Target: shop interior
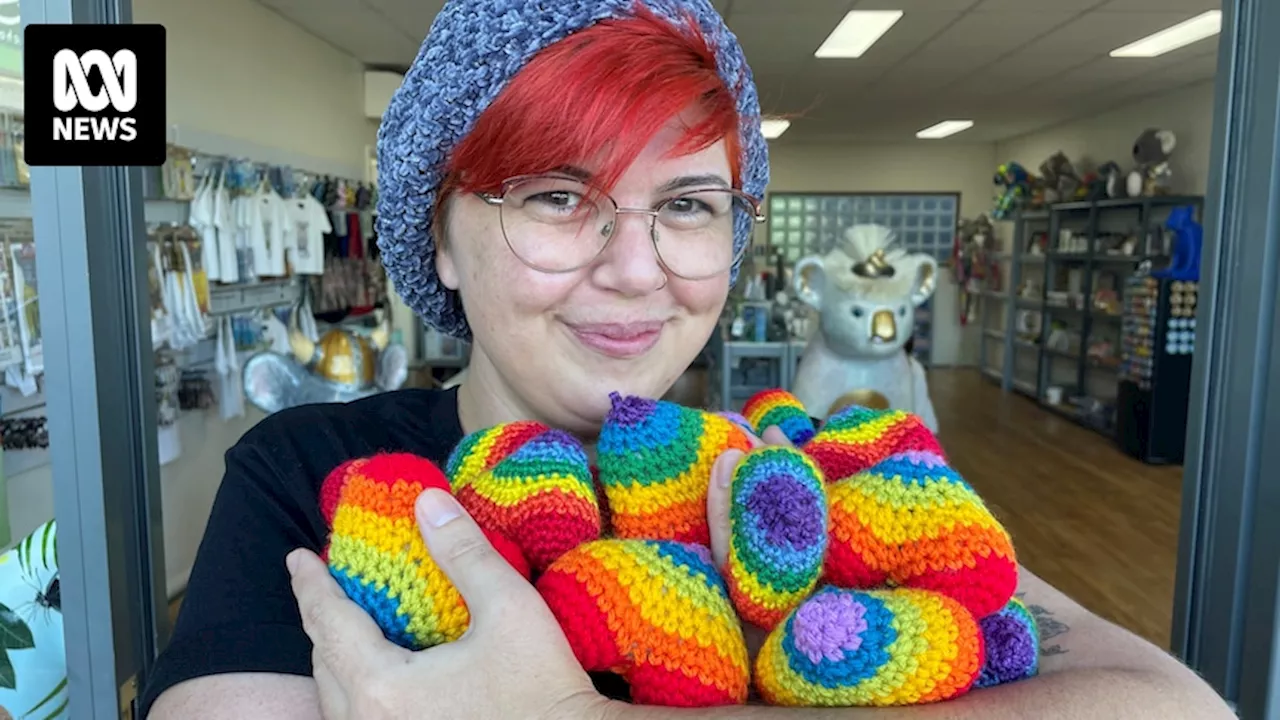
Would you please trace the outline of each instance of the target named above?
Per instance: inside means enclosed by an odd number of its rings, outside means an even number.
[[[1089,608],[1165,648],[1171,644],[1186,427],[1195,341],[1200,229],[1209,177],[1221,13],[1213,0],[715,0],[751,59],[767,118],[772,167],[766,214],[718,331],[669,399],[717,410],[734,410],[761,388],[792,388],[819,417],[841,400],[824,390],[833,376],[862,381],[880,371],[818,342],[821,310],[839,287],[812,281],[834,262],[874,266],[888,256],[901,268],[899,288],[913,312],[876,341],[896,344],[892,383],[854,398],[930,415],[957,469],[986,498],[1017,538],[1021,562]],[[145,172],[166,592],[176,614],[220,479],[224,452],[271,410],[320,396],[338,399],[399,388],[449,386],[465,378],[467,346],[423,326],[397,298],[380,268],[372,223],[378,180],[374,149],[380,117],[441,3],[403,0],[134,0],[133,21],[164,24],[168,35],[169,162]],[[66,680],[55,673],[61,638],[55,525],[36,274],[42,247],[32,236],[29,172],[22,159],[20,3],[0,1],[0,251],[0,362],[5,372],[0,395],[0,549],[1,621],[33,649],[0,649],[0,704],[16,717],[65,717]],[[301,361],[357,347],[378,358],[354,389],[334,390],[331,376]],[[314,233],[282,255],[261,228],[275,217],[308,218]],[[267,252],[247,253],[241,236],[265,238]]]

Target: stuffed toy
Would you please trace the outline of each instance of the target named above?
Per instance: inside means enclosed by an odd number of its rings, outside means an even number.
[[[1010,219],[1019,208],[1031,201],[1034,187],[1034,178],[1019,164],[1014,161],[1000,165],[993,176],[993,184],[1000,188],[992,214],[993,219]]]
[[[598,477],[594,477],[583,446],[568,434],[529,421],[502,425],[469,435],[454,451],[444,472],[419,457],[384,455],[349,462],[333,471],[322,486],[322,510],[333,531],[324,555],[343,590],[375,618],[389,640],[419,650],[455,640],[470,623],[465,605],[426,551],[413,519],[413,500],[425,487],[449,487],[511,564],[536,585],[586,671],[620,673],[638,704],[699,707],[746,703],[753,693],[767,704],[790,706],[887,706],[932,703],[1034,675],[1038,669],[1038,639],[1034,619],[1014,596],[1018,568],[1009,535],[965,481],[948,465],[934,435],[909,412],[850,406],[816,427],[795,396],[777,389],[754,396],[741,414],[704,412],[665,401],[615,395],[596,447]],[[717,568],[710,553],[706,506],[713,462],[730,447],[745,453],[732,472],[729,560]],[[749,435],[777,425],[795,445],[754,447]],[[757,626],[768,634],[753,664],[749,660],[743,623]]]
[[[1133,160],[1135,167],[1126,178],[1126,191],[1129,197],[1164,195],[1169,194],[1172,177],[1172,172],[1169,162],[1170,157],[1176,147],[1176,136],[1172,131],[1147,128],[1135,141],[1132,151]]]
[[[1043,203],[1050,204],[1075,200],[1077,191],[1082,186],[1082,181],[1068,157],[1062,151],[1058,151],[1045,160],[1040,166],[1041,175],[1040,179],[1044,190]]]

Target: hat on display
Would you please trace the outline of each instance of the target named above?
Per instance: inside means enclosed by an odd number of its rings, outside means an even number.
[[[736,101],[740,130],[742,190],[760,201],[770,178],[766,142],[761,131],[759,98],[741,45],[708,0],[449,0],[437,16],[428,35],[384,115],[378,133],[379,196],[377,206],[377,235],[382,261],[401,299],[431,326],[448,335],[469,340],[470,332],[458,294],[444,286],[436,274],[432,218],[450,155],[508,83],[540,50],[603,20],[632,17],[638,4],[674,23],[695,22],[715,54],[718,73]],[[735,217],[735,249],[741,250],[750,242],[754,220],[744,212]],[[738,264],[731,270],[731,282],[737,279]]]

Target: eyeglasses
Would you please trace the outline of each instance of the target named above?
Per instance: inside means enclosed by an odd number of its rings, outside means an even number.
[[[735,220],[742,215],[755,224],[766,221],[756,201],[744,193],[728,188],[693,189],[665,199],[650,209],[619,207],[612,197],[588,183],[568,175],[548,174],[516,177],[504,183],[500,194],[477,193],[486,203],[499,208],[502,231],[509,248],[523,263],[541,272],[560,273],[573,271],[589,265],[602,253],[615,234],[621,214],[636,214],[648,217],[650,237],[660,262],[669,272],[687,280],[703,280],[730,270],[746,249],[735,249]]]

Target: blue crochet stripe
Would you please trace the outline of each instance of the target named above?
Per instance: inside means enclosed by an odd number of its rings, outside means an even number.
[[[972,489],[959,473],[948,465],[923,466],[900,456],[891,456],[870,469],[871,473],[887,478],[897,478],[902,485],[924,486],[937,483],[947,483],[959,485],[971,491]]]
[[[701,578],[706,586],[727,598],[728,594],[727,587],[714,567],[684,544],[672,541],[644,541],[656,549],[660,557],[670,560],[677,566],[686,568],[691,576]]]
[[[442,285],[435,271],[435,246],[431,231],[431,220],[447,158],[516,73],[540,50],[604,19],[632,16],[636,0],[449,0],[437,15],[430,32],[384,114],[378,133],[379,196],[377,206],[377,235],[383,263],[400,297],[431,326],[446,334],[469,340],[471,335],[458,294]],[[660,16],[678,23],[691,16],[715,50],[719,74],[736,98],[742,146],[742,190],[762,201],[769,179],[768,147],[761,130],[761,110],[753,76],[737,39],[708,0],[643,0],[644,5]],[[741,249],[749,243],[755,224],[745,211],[735,217],[735,247]],[[733,267],[731,282],[736,281],[739,266]]]
[[[400,611],[399,601],[390,597],[388,588],[378,589],[373,583],[365,581],[347,569],[335,569],[331,567],[330,573],[349,598],[372,616],[388,640],[407,649],[418,649],[418,642],[407,628],[409,617]]]
[[[794,614],[786,621],[784,645],[789,649],[787,653],[789,664],[793,671],[808,683],[826,688],[848,688],[872,678],[891,660],[887,649],[897,638],[897,632],[893,626],[894,615],[881,600],[861,592],[831,588],[827,588],[818,592],[852,593],[866,610],[864,617],[868,627],[861,635],[861,643],[857,650],[845,653],[841,660],[815,663],[808,657],[794,650]]]

